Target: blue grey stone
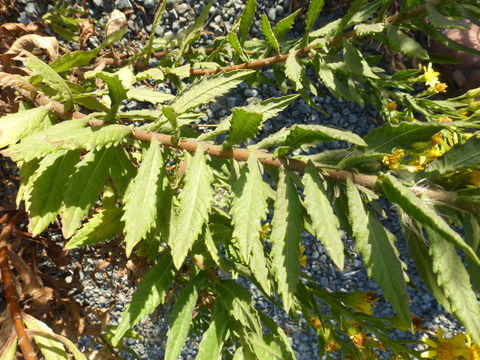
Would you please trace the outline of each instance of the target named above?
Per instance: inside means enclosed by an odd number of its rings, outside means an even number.
[[[117,0],[115,4],[115,7],[120,10],[131,8],[132,8],[132,5],[130,1],[128,0]]]
[[[270,8],[267,12],[267,14],[268,18],[272,21],[275,21],[276,19],[276,9],[274,8]]]

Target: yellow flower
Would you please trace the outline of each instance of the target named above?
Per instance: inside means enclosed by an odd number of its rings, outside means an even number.
[[[436,120],[439,122],[445,122],[443,123],[447,122],[451,122],[453,121],[449,118],[447,117],[443,117]]]
[[[340,349],[340,345],[336,342],[333,339],[326,344],[325,349],[328,352],[334,352]]]
[[[369,315],[372,315],[372,310],[375,303],[378,299],[375,292],[371,291],[364,292],[358,291],[353,291],[349,296],[346,301],[347,304],[351,306],[354,311],[362,313]]]
[[[432,65],[432,63],[430,63],[429,62],[428,67],[423,66],[424,75],[425,81],[426,84],[431,87],[435,87],[436,84],[439,83],[439,78],[438,80],[439,73],[433,70]]]
[[[426,151],[425,155],[430,159],[428,160],[433,160],[441,156],[444,152],[436,146],[434,146]]]
[[[440,132],[438,132],[432,136],[431,139],[433,144],[438,145],[442,144],[443,142],[443,138]]]
[[[401,161],[405,155],[405,151],[401,149],[395,149],[392,151],[392,155],[386,156],[383,157],[382,162],[386,165],[391,169],[395,170],[396,168],[397,170],[400,165]]]
[[[300,251],[299,262],[302,267],[305,267],[307,264],[307,257],[304,253],[305,249],[305,247],[304,245],[300,245]]]
[[[467,355],[469,352],[469,348],[465,344],[465,335],[461,334],[458,334],[448,340],[443,337],[443,330],[438,328],[437,334],[437,338],[435,341],[426,337],[423,338],[422,341],[431,347],[427,350],[421,353],[421,358],[433,358],[439,360],[454,360],[458,357]]]
[[[397,108],[397,103],[393,101],[389,102],[388,101],[387,107],[388,111],[390,111],[391,112],[396,110]]]
[[[368,337],[366,336],[365,332],[358,332],[351,336],[350,337],[354,345],[358,348],[362,348],[366,345],[368,341]]]
[[[317,329],[317,330],[322,327],[322,324],[318,317],[313,317],[310,319],[311,325],[312,323],[313,328]]]
[[[480,360],[480,347],[478,344],[474,344],[470,346],[469,347],[469,355],[468,360]]]
[[[270,231],[271,233],[271,228],[270,223],[265,223],[262,227],[260,231],[260,238],[263,240],[267,240],[269,236]]]
[[[441,93],[446,91],[447,85],[447,84],[440,82],[437,82],[433,88],[436,93]]]

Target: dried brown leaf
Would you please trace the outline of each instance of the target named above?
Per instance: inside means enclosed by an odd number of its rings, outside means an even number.
[[[47,53],[52,61],[59,57],[59,45],[57,39],[54,37],[46,37],[35,34],[27,34],[19,38],[12,44],[10,48],[6,53],[8,54],[17,55],[24,50],[30,52],[35,53],[39,50]]]
[[[128,24],[127,19],[124,13],[123,13],[117,9],[114,9],[111,14],[108,21],[106,27],[106,36],[108,36],[113,33],[127,26]]]
[[[80,48],[82,49],[86,48],[88,39],[95,33],[94,26],[90,19],[84,19],[83,21],[79,23],[80,33]]]
[[[22,95],[29,98],[33,98],[36,96],[37,92],[36,88],[24,79],[17,75],[11,74],[4,72],[0,72],[0,87],[9,87],[14,89],[18,91]]]

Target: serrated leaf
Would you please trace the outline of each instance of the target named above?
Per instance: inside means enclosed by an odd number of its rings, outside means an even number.
[[[385,26],[386,30],[386,34],[389,44],[393,49],[411,57],[418,58],[423,60],[427,60],[429,58],[428,53],[419,43],[404,33],[396,26],[387,22]]]
[[[261,24],[262,32],[270,45],[278,54],[280,50],[280,46],[278,41],[272,29],[268,18],[266,14],[264,13],[263,12],[261,19]]]
[[[262,334],[262,329],[259,317],[253,304],[250,292],[244,287],[232,280],[222,280],[217,282],[215,288],[219,295],[220,300],[232,317],[243,325],[244,327],[257,334]]]
[[[68,242],[65,246],[66,249],[73,249],[89,245],[94,245],[108,240],[118,235],[123,231],[124,225],[121,219],[123,214],[122,209],[115,207],[107,207],[102,209],[101,209],[99,213],[93,215],[89,220]]]
[[[452,28],[468,30],[470,29],[470,25],[463,22],[450,19],[442,14],[442,13],[433,6],[426,2],[425,7],[427,11],[429,19],[434,26],[440,28]]]
[[[234,144],[239,144],[246,141],[247,139],[255,137],[258,133],[260,129],[262,123],[263,117],[261,113],[250,112],[245,110],[244,108],[234,108],[233,110],[231,122],[230,132],[224,145],[224,147],[230,147]]]
[[[324,141],[343,140],[361,146],[367,145],[361,137],[349,131],[337,129],[320,125],[300,125],[296,124],[289,128],[285,128],[275,133],[256,144],[249,146],[250,149],[265,149],[281,145],[286,146],[290,149],[297,149],[304,145],[314,145]]]
[[[480,163],[480,138],[476,136],[473,136],[463,144],[457,144],[441,156],[429,164],[425,170],[426,172],[426,176],[442,176],[454,172],[477,167]]]
[[[16,113],[9,114],[0,118],[0,148],[13,144],[40,129],[46,124],[46,117],[50,110],[50,106],[43,106],[35,108],[16,112]]]
[[[269,268],[267,260],[262,242],[258,239],[252,243],[252,251],[250,257],[249,266],[253,274],[260,285],[263,291],[268,294],[271,294],[271,287],[269,277]]]
[[[200,289],[205,279],[204,275],[200,273],[183,288],[175,302],[172,313],[167,334],[167,340],[165,352],[165,360],[176,360],[180,354],[188,334],[192,320],[192,315],[195,309],[199,294]]]
[[[254,20],[254,17],[256,9],[256,0],[247,0],[244,10],[241,17],[238,33],[238,38],[242,46],[246,39]]]
[[[198,352],[195,360],[221,360],[221,354],[226,335],[230,325],[230,321],[228,313],[219,300],[216,300],[215,306],[210,325],[203,335],[202,339],[198,347]]]
[[[123,198],[128,185],[135,175],[136,173],[135,168],[128,156],[126,150],[120,146],[112,147],[113,155],[111,164],[110,169],[110,176],[111,176],[114,188],[119,198]]]
[[[306,17],[305,24],[305,33],[307,37],[320,13],[322,9],[324,4],[324,0],[311,0],[309,6]]]
[[[438,276],[438,282],[451,304],[452,311],[458,318],[476,343],[480,343],[480,310],[477,297],[471,286],[469,277],[464,265],[455,248],[452,244],[444,239],[435,231],[427,226],[427,233],[430,243],[430,251],[433,261],[433,268]]]
[[[245,341],[252,347],[255,354],[256,358],[261,359],[270,359],[285,360],[285,355],[281,345],[276,337],[272,334],[264,334],[260,336],[255,334],[250,334]]]
[[[179,197],[178,213],[173,220],[173,234],[170,234],[169,244],[172,249],[172,255],[175,266],[178,270],[181,267],[189,251],[201,232],[204,224],[207,221],[213,195],[211,184],[213,176],[203,149],[199,146],[196,151],[195,156],[188,161],[185,177],[185,185]]]
[[[26,138],[18,144],[11,146],[1,154],[10,157],[15,161],[26,161],[45,156],[53,152],[78,149],[89,150],[102,148],[117,144],[133,131],[131,128],[123,125],[112,125],[99,127],[79,128],[85,126],[82,123],[68,124],[72,126],[62,126],[63,122],[49,128],[44,132],[35,134]]]
[[[61,214],[62,220],[62,232],[65,238],[70,238],[81,225],[83,216],[86,216],[90,208],[95,204],[108,177],[109,173],[109,168],[113,152],[109,149],[104,149],[90,152],[76,165],[76,171],[71,175],[64,193],[63,202],[64,206]]]
[[[172,258],[169,253],[161,254],[159,262],[147,272],[140,283],[131,300],[126,307],[122,315],[122,319],[115,331],[111,342],[113,346],[117,346],[124,335],[127,331],[154,311],[164,300],[175,274]]]
[[[280,40],[290,31],[293,26],[294,23],[297,16],[301,10],[302,9],[297,9],[297,10],[281,20],[274,26],[273,31],[277,39]]]
[[[112,74],[104,72],[99,72],[95,74],[95,75],[106,83],[109,91],[109,95],[111,102],[110,109],[103,120],[107,123],[112,122],[115,117],[122,102],[127,96],[125,87],[119,77],[119,73]]]
[[[124,198],[124,214],[122,219],[125,223],[125,235],[126,253],[129,257],[132,250],[137,243],[141,241],[152,228],[155,224],[157,216],[157,199],[162,196],[163,191],[162,187],[163,177],[165,176],[164,161],[159,143],[153,138],[147,151],[141,163],[136,176],[130,183],[126,191]]]
[[[316,236],[325,247],[336,265],[343,270],[344,260],[344,248],[339,230],[339,223],[328,199],[317,170],[313,164],[309,162],[306,168],[302,181],[304,185],[304,192],[305,198],[304,203],[307,211],[312,221],[312,226]]]
[[[272,266],[275,272],[279,293],[283,302],[285,310],[288,312],[293,304],[293,295],[295,292],[300,270],[299,260],[300,252],[300,234],[303,227],[303,219],[301,205],[296,189],[291,178],[291,174],[283,168],[280,168],[272,223],[272,231],[270,237],[272,244],[271,254],[272,260]]]
[[[162,103],[168,101],[172,100],[175,96],[167,93],[152,89],[148,88],[133,88],[127,91],[127,97],[130,99],[134,99],[140,101],[145,101],[154,104]]]
[[[171,104],[176,113],[181,114],[191,109],[209,102],[219,96],[223,95],[242,82],[245,78],[254,73],[254,70],[239,70],[235,71],[229,72],[204,77],[202,80],[195,82],[188,88],[173,100]]]
[[[285,75],[293,84],[296,90],[303,89],[302,80],[302,76],[304,69],[303,65],[302,65],[300,60],[297,56],[298,51],[292,49],[289,53],[287,58],[285,62]]]
[[[357,75],[364,76],[374,79],[378,79],[378,77],[372,70],[363,56],[359,50],[352,45],[350,41],[344,39],[342,43],[343,45],[343,54],[346,68],[352,73]]]
[[[362,256],[369,275],[374,278],[381,288],[384,296],[392,305],[395,311],[406,324],[411,324],[408,305],[408,296],[401,262],[394,248],[394,236],[385,229],[377,218],[371,213],[367,214],[356,185],[349,178],[347,184],[347,188],[349,215],[356,247]]]
[[[61,209],[64,191],[65,191],[68,179],[75,170],[75,165],[80,161],[80,153],[77,149],[72,151],[62,151],[48,155],[40,161],[39,166],[31,180],[32,184],[26,203],[26,209],[29,214],[29,231],[35,236],[41,233],[48,225],[54,221]]]
[[[455,232],[435,210],[425,203],[425,201],[417,197],[407,188],[391,175],[383,175],[379,177],[384,194],[390,201],[399,205],[402,210],[423,225],[431,228],[439,233],[443,237],[460,248],[478,264],[480,264],[480,260],[470,246],[468,246],[459,234]]]
[[[19,167],[19,172],[20,182],[15,202],[18,208],[22,201],[26,201],[30,190],[31,190],[32,184],[30,180],[33,176],[39,165],[39,159],[34,159],[27,162],[22,162],[16,165]]]
[[[462,224],[465,230],[465,239],[467,243],[471,246],[473,250],[479,253],[480,243],[480,225],[473,214],[465,214]],[[473,287],[475,291],[480,292],[480,266],[474,263],[470,258],[466,258],[465,261],[471,280]]]
[[[50,63],[50,67],[55,71],[59,73],[70,70],[75,67],[79,67],[88,65],[94,57],[95,58],[98,54],[99,50],[95,50],[85,51],[81,50],[75,51],[69,51],[62,55],[54,61]]]
[[[363,36],[368,35],[374,33],[382,32],[384,30],[385,24],[383,23],[374,23],[370,24],[358,24],[354,26],[354,30],[359,36]]]
[[[230,45],[235,51],[242,60],[246,62],[250,59],[249,58],[245,53],[243,50],[237,35],[234,31],[230,31],[227,37]]]
[[[57,93],[52,99],[57,99],[63,103],[66,111],[70,110],[73,105],[73,100],[71,91],[68,85],[64,79],[54,70],[48,65],[38,58],[32,54],[29,54],[25,63],[25,67],[37,74],[41,76],[44,82],[50,86]]]
[[[62,343],[56,339],[40,335],[33,335],[33,340],[34,338],[36,344],[42,353],[46,360],[67,360],[68,356]],[[44,323],[38,320],[27,314],[23,314],[22,316],[25,324],[28,329],[44,332],[48,334],[54,334],[51,328]]]

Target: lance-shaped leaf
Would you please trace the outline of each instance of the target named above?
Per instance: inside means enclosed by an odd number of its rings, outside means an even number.
[[[109,167],[112,156],[112,150],[104,148],[98,151],[89,152],[77,165],[76,170],[70,178],[64,193],[63,201],[62,220],[62,231],[65,238],[70,238],[80,226],[83,218],[98,199],[102,189],[109,174]]]
[[[154,104],[162,103],[167,101],[171,101],[174,97],[174,95],[148,88],[133,88],[127,91],[127,97],[130,99],[134,99],[140,101],[145,101]]]
[[[55,91],[56,95],[52,98],[60,100],[65,106],[65,111],[71,110],[73,103],[72,93],[68,85],[64,79],[54,70],[48,65],[38,58],[32,54],[30,54],[25,62],[25,66],[30,70],[41,76],[44,82],[48,85]]]
[[[465,237],[466,241],[478,255],[480,251],[480,225],[473,214],[470,213],[465,215],[462,224],[465,230]],[[475,291],[480,292],[480,266],[474,263],[471,258],[466,258],[465,262],[470,275],[472,284]]]
[[[70,240],[65,246],[66,249],[73,249],[106,241],[120,234],[124,228],[124,224],[122,220],[123,211],[119,208],[115,207],[107,207],[100,210],[100,212],[92,216],[89,220]]]
[[[305,33],[308,37],[308,34],[312,28],[323,7],[324,3],[324,0],[311,0],[309,6],[307,13],[305,24]]]
[[[231,121],[231,125],[230,132],[224,146],[229,147],[234,144],[239,144],[257,135],[260,129],[260,125],[262,124],[263,117],[261,113],[249,112],[242,108],[234,108]]]
[[[425,60],[429,58],[428,53],[419,43],[404,33],[396,26],[387,22],[385,26],[388,43],[391,48],[404,54],[409,56]]]
[[[213,196],[213,192],[211,188],[212,177],[212,171],[206,161],[207,159],[201,146],[199,146],[193,158],[189,159],[185,176],[185,185],[179,197],[178,213],[173,220],[173,233],[170,234],[169,244],[172,249],[172,256],[176,269],[180,268],[193,244],[197,239],[202,230],[203,225],[207,219]]]
[[[162,196],[163,189],[162,188],[163,177],[165,176],[164,163],[160,146],[157,140],[152,139],[150,146],[143,159],[136,176],[130,183],[126,191],[124,199],[124,214],[122,219],[125,223],[125,233],[126,253],[128,257],[136,244],[142,240],[155,224],[157,216],[157,199]]]
[[[34,235],[38,235],[52,222],[61,210],[63,195],[69,178],[75,170],[75,165],[80,159],[80,152],[76,150],[71,151],[62,151],[48,155],[41,161],[31,181],[33,182],[26,204],[27,211],[29,212],[29,231]]]
[[[302,89],[303,87],[302,83],[302,79],[304,68],[300,60],[297,56],[298,51],[294,50],[291,50],[288,55],[287,59],[285,62],[285,75],[293,84],[296,90]]]
[[[242,46],[246,39],[254,20],[254,17],[256,9],[256,0],[247,0],[244,10],[241,17],[238,33],[238,38]]]
[[[221,360],[221,354],[226,335],[230,325],[230,319],[226,310],[218,299],[215,303],[214,311],[210,325],[203,335],[202,339],[198,347],[198,352],[196,360]]]
[[[442,156],[431,163],[429,165],[426,169],[426,176],[441,176],[450,173],[476,167],[480,164],[480,138],[476,136],[472,136],[466,143],[456,145],[448,151]]]
[[[442,14],[439,10],[437,10],[435,6],[433,6],[426,2],[425,7],[428,13],[428,17],[434,26],[440,28],[453,28],[469,30],[471,25],[465,23],[461,21],[457,21],[450,19]]]
[[[262,31],[270,46],[271,46],[278,54],[280,50],[280,46],[278,41],[272,29],[268,18],[266,14],[264,12],[262,15],[261,21],[261,25]]]
[[[245,78],[254,73],[254,70],[236,70],[238,71],[227,72],[205,77],[200,80],[195,82],[188,88],[174,99],[171,105],[176,113],[181,114],[200,105],[206,104],[219,96],[223,95],[241,83]]]
[[[2,153],[6,156],[10,157],[15,161],[28,161],[32,159],[42,157],[53,152],[61,150],[68,150],[81,149],[86,150],[99,149],[103,147],[107,147],[118,143],[131,133],[131,128],[123,125],[111,125],[103,127],[89,128],[77,128],[85,126],[80,122],[75,123],[76,128],[70,129],[70,126],[61,126],[63,123],[58,124],[41,133],[35,134],[26,138],[21,142],[10,147]]]
[[[128,156],[125,149],[120,146],[112,148],[113,153],[112,162],[110,168],[110,173],[113,183],[116,192],[120,198],[123,198],[128,185],[135,175],[136,173],[135,168]]]
[[[281,145],[289,147],[291,149],[297,149],[306,144],[311,145],[326,141],[341,140],[349,142],[361,146],[365,146],[366,144],[361,137],[351,132],[319,125],[295,125],[291,127],[283,129],[264,139],[258,143],[248,147],[251,149],[265,149]]]
[[[252,347],[255,354],[256,358],[260,359],[285,360],[285,353],[281,341],[277,337],[272,334],[267,334],[257,335],[252,333],[247,336],[246,342]]]
[[[122,101],[126,98],[126,90],[119,76],[119,72],[114,74],[103,72],[99,72],[95,74],[95,75],[106,83],[109,91],[109,96],[111,101],[110,108],[105,117],[104,121],[107,123],[112,122],[115,117],[120,106]]]
[[[84,51],[83,50],[73,51],[69,51],[62,55],[54,61],[50,63],[50,67],[55,71],[59,73],[70,70],[74,67],[87,66],[91,61],[91,60],[97,56],[100,49],[96,50]]]
[[[368,35],[374,33],[382,32],[384,30],[385,24],[383,23],[373,23],[369,24],[358,24],[354,26],[354,30],[359,36],[363,36]]]
[[[452,311],[458,318],[476,343],[480,343],[480,309],[476,294],[472,289],[469,276],[455,248],[452,244],[441,237],[438,232],[427,227],[427,233],[430,243],[430,251],[433,261],[434,270],[438,276],[438,282],[451,304]]]
[[[220,300],[233,318],[242,324],[244,327],[257,334],[262,334],[262,328],[258,314],[253,304],[250,292],[244,287],[232,280],[223,280],[217,282],[215,289],[217,290]]]
[[[161,255],[160,259],[156,265],[151,268],[140,283],[131,300],[126,307],[122,315],[122,320],[115,330],[114,335],[111,341],[114,346],[117,346],[124,335],[127,331],[154,311],[164,300],[171,283],[174,278],[175,272],[173,266],[173,262],[170,254],[166,253]]]
[[[349,214],[356,246],[362,256],[369,275],[375,279],[381,288],[384,296],[392,305],[395,311],[406,324],[411,324],[408,305],[408,298],[402,265],[397,253],[394,248],[394,236],[386,230],[375,216],[366,212],[358,190],[355,184],[348,178],[347,185],[347,190]]]
[[[303,227],[303,219],[301,205],[296,189],[289,172],[282,168],[280,170],[273,216],[272,223],[272,230],[270,238],[272,243],[271,255],[272,259],[272,266],[275,272],[278,287],[278,291],[282,299],[285,308],[288,313],[293,303],[293,295],[296,289],[300,267],[299,263],[300,249],[300,234]]]
[[[416,196],[407,188],[391,175],[382,175],[379,178],[385,196],[391,201],[399,205],[401,209],[413,218],[422,224],[431,228],[438,232],[440,235],[460,248],[478,264],[480,264],[480,260],[471,247],[463,240],[461,236],[452,229],[445,221],[445,220],[436,213],[433,208],[428,205],[421,199]]]
[[[54,338],[49,337],[40,335],[33,335],[33,340],[34,338],[36,344],[39,348],[46,360],[65,360],[69,358],[65,350],[63,343]],[[27,314],[23,314],[23,320],[27,328],[31,330],[41,331],[47,334],[54,334],[53,330],[44,323],[32,317]]]
[[[46,124],[46,117],[50,110],[50,106],[42,106],[35,108],[21,111],[1,117],[0,120],[0,148],[13,144],[43,127],[41,126]]]
[[[352,45],[350,41],[344,39],[342,43],[344,49],[343,54],[346,68],[351,72],[358,75],[363,76],[370,77],[368,78],[378,79],[378,76],[374,73],[365,59],[359,50]]]
[[[277,39],[281,40],[291,29],[292,28],[295,21],[296,17],[302,9],[297,10],[281,20],[274,26],[273,31]]]
[[[192,321],[192,315],[195,309],[201,287],[205,279],[204,274],[200,273],[184,287],[180,293],[178,298],[175,302],[167,334],[167,341],[165,353],[165,360],[176,360],[180,354],[188,334]]]
[[[304,185],[304,192],[305,198],[304,203],[307,211],[312,221],[312,227],[316,236],[324,245],[336,265],[343,270],[344,260],[344,248],[339,230],[339,223],[337,218],[326,195],[322,181],[318,175],[318,171],[310,161],[306,168],[302,181]]]

